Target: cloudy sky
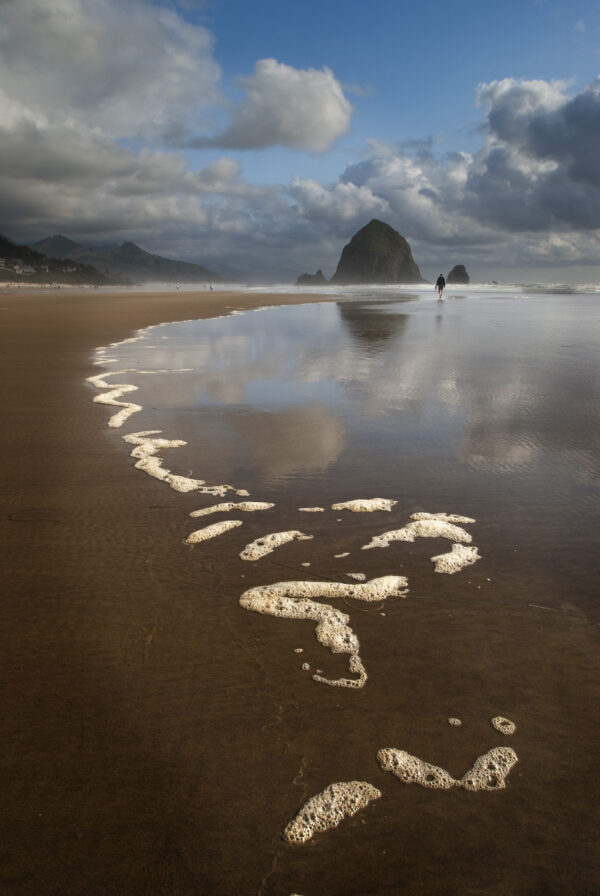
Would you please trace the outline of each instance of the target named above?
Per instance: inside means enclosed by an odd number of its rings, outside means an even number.
[[[240,277],[291,280],[304,271],[333,273],[344,243],[374,216],[388,222],[408,239],[423,274],[430,279],[462,262],[476,279],[600,282],[600,3],[596,0],[420,0],[416,3],[400,0],[308,0],[295,4],[271,0],[0,0],[0,232],[19,242],[34,241],[58,232],[95,247],[131,239],[148,251],[197,262]]]

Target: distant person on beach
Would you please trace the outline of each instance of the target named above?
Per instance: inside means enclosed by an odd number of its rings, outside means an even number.
[[[440,274],[436,282],[436,288],[438,291],[440,300],[442,297],[443,291],[445,287],[446,283],[444,276]]]

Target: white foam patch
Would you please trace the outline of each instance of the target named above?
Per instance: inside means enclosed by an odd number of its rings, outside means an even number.
[[[385,748],[378,751],[377,758],[382,769],[393,774],[405,783],[416,783],[425,788],[436,789],[449,789],[456,786],[459,782],[443,769],[439,767],[426,762],[402,750],[394,748]]]
[[[132,337],[126,338],[118,342],[110,343],[110,347],[116,347],[120,345],[137,342],[143,340],[145,333],[144,329],[140,331],[138,331],[138,335]]]
[[[324,512],[324,508],[316,506],[317,507],[304,507],[299,508],[297,509],[301,512],[312,513]]]
[[[311,839],[315,833],[337,827],[345,818],[353,816],[372,801],[381,797],[381,792],[367,781],[350,781],[331,784],[325,790],[308,800],[297,815],[285,828],[282,835],[284,840],[295,843],[303,843]]]
[[[473,766],[463,777],[460,782],[463,788],[470,791],[489,791],[502,789],[506,787],[506,779],[511,769],[519,761],[516,753],[511,747],[496,747],[479,757]]]
[[[124,395],[137,390],[137,386],[129,384],[117,384],[114,389],[94,397],[93,402],[110,406],[118,406],[122,408],[121,410],[109,418],[107,425],[112,428],[120,428],[126,420],[135,413],[142,410],[142,406],[132,402],[124,402],[117,400]]]
[[[509,747],[495,747],[476,759],[472,768],[459,780],[455,779],[444,769],[426,762],[402,750],[391,748],[381,749],[376,756],[382,769],[389,771],[405,783],[416,783],[425,788],[438,789],[449,789],[456,786],[469,791],[488,791],[504,789],[506,778],[518,759],[517,754]]]
[[[459,719],[455,717],[449,717],[448,722],[451,726],[456,727],[461,727],[463,722]]]
[[[233,510],[237,512],[255,512],[269,509],[275,506],[273,503],[261,502],[226,502],[214,505],[190,513],[189,516],[194,518],[201,517],[220,512],[229,512]]]
[[[133,414],[142,410],[142,406],[131,402],[124,402],[119,400],[122,396],[138,390],[138,387],[132,384],[116,384],[107,382],[105,377],[116,375],[127,371],[114,371],[93,376],[86,379],[97,388],[107,389],[108,391],[94,397],[93,401],[103,405],[120,407],[122,409],[112,416],[108,422],[108,426],[112,428],[119,428]]]
[[[225,520],[205,527],[193,532],[186,538],[184,543],[189,544],[194,544],[215,538],[233,529],[242,525],[242,520]]]
[[[143,410],[143,406],[130,402],[125,402],[118,400],[125,395],[138,390],[137,386],[125,383],[117,384],[107,382],[105,378],[127,373],[135,373],[141,375],[154,375],[158,373],[173,372],[169,370],[140,370],[133,368],[111,371],[87,378],[88,382],[92,383],[96,388],[109,390],[93,398],[93,402],[105,405],[120,407],[121,410],[109,418],[108,426],[112,428],[120,428],[126,420],[135,413]],[[96,364],[113,363],[118,359],[101,358]],[[134,342],[143,337],[136,337],[123,342]]]
[[[397,504],[396,500],[380,498],[375,498],[371,499],[356,499],[330,505],[332,510],[348,510],[352,512],[360,512],[391,511],[392,507]]]
[[[448,539],[454,542],[465,542],[470,543],[473,537],[463,529],[456,525],[443,520],[433,519],[424,519],[409,523],[400,529],[388,531],[372,538],[368,544],[362,546],[362,550],[388,547],[391,542],[397,541],[412,542],[418,537],[436,538],[440,537]]]
[[[386,576],[361,584],[335,582],[287,581],[251,588],[242,594],[239,601],[242,607],[253,612],[283,618],[311,620],[317,622],[315,633],[317,640],[332,652],[349,654],[349,670],[359,678],[328,679],[318,674],[311,676],[318,682],[340,687],[359,688],[364,685],[367,675],[359,655],[359,641],[349,625],[349,616],[327,604],[322,604],[310,598],[317,597],[334,599],[346,597],[364,601],[375,601],[394,596],[405,597],[407,589],[407,579],[400,576]]]
[[[244,491],[237,490],[228,485],[206,486],[205,481],[198,479],[176,475],[162,465],[162,459],[156,456],[158,452],[166,449],[186,446],[186,442],[182,440],[170,440],[150,437],[160,434],[161,430],[151,430],[132,433],[122,437],[124,441],[135,446],[131,452],[131,456],[137,459],[135,467],[141,470],[151,477],[167,483],[170,487],[179,492],[186,493],[192,491],[199,491],[205,494],[223,497],[227,491],[234,491],[237,495],[248,494]]]
[[[432,557],[431,560],[434,564],[434,571],[437,573],[453,574],[468,566],[473,564],[481,558],[477,546],[467,546],[456,543],[452,545],[451,552]]]
[[[439,513],[435,514],[423,512],[412,513],[409,519],[418,521],[421,520],[440,520],[452,523],[463,524],[471,524],[476,522],[475,519],[455,514]]]
[[[344,558],[350,555],[350,552],[345,552],[338,554],[334,555],[335,560],[336,559],[339,559]]]
[[[307,535],[297,530],[290,530],[286,531],[272,533],[262,536],[246,546],[246,547],[240,554],[241,559],[253,562],[269,554],[279,547],[294,540],[309,540],[314,537],[311,535]]]
[[[491,719],[491,724],[496,730],[505,735],[512,735],[516,730],[516,726],[514,722],[502,716],[497,716]]]
[[[357,581],[364,582],[366,579],[366,574],[361,572],[347,572],[345,575]]]

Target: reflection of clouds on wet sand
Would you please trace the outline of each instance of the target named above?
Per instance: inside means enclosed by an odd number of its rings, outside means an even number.
[[[357,301],[318,306],[273,309],[209,321],[162,326],[160,341],[150,329],[135,340],[109,348],[123,368],[170,368],[179,372],[163,377],[135,379],[139,404],[163,407],[242,406],[277,411],[281,421],[270,428],[280,450],[263,449],[254,436],[253,455],[260,463],[275,463],[278,473],[306,469],[299,457],[284,463],[281,452],[293,453],[303,411],[291,412],[295,404],[316,409],[313,429],[324,428],[315,438],[315,469],[323,468],[339,454],[341,427],[333,421],[343,418],[346,436],[354,422],[387,418],[387,426],[416,425],[438,445],[440,416],[456,421],[462,430],[456,448],[459,458],[474,469],[508,474],[544,464],[557,465],[582,482],[600,482],[600,459],[598,455],[598,362],[591,338],[595,309],[587,304],[575,309],[548,297],[532,306],[519,299],[495,301],[479,297],[474,304],[446,303],[442,313],[432,315],[421,301]],[[251,427],[246,427],[243,436],[252,441]]]
[[[292,309],[290,314],[266,312],[213,321],[164,327],[169,337],[150,350],[145,343],[152,334],[110,350],[130,367],[149,365],[173,372],[169,375],[131,378],[140,387],[135,400],[158,407],[251,406],[258,432],[245,420],[235,419],[233,426],[251,447],[251,455],[263,472],[269,464],[275,476],[311,469],[324,469],[339,456],[350,421],[379,419],[393,415],[399,424],[417,422],[424,432],[437,426],[440,413],[462,421],[463,432],[458,454],[472,469],[508,474],[548,463],[564,468],[579,481],[595,483],[600,480],[594,376],[563,369],[552,350],[557,342],[549,322],[536,334],[518,332],[508,348],[503,333],[480,330],[478,322],[460,315],[437,320],[409,312],[417,303],[395,306],[364,303],[342,304],[314,309]],[[276,419],[259,409],[277,410]],[[307,450],[297,449],[300,434]],[[579,359],[580,367],[589,364],[589,359]],[[262,438],[266,426],[271,436]]]
[[[343,450],[345,441],[345,428],[342,422],[321,404],[312,403],[286,409],[275,415],[258,411],[249,417],[244,416],[236,417],[234,423],[237,437],[244,440],[252,459],[253,465],[263,472],[268,470],[272,479],[294,473],[323,471],[333,464]]]
[[[597,448],[600,438],[600,429],[583,407],[567,408],[554,401],[551,408],[540,402],[523,406],[517,399],[513,404],[505,406],[501,411],[494,410],[495,405],[472,407],[473,411],[467,424],[460,455],[475,469],[497,473],[510,473],[545,465],[562,468],[577,481],[594,484],[600,484],[600,457]]]

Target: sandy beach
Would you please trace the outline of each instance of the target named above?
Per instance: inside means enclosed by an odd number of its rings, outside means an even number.
[[[127,444],[106,426],[107,410],[94,402],[92,351],[155,323],[215,316],[234,310],[309,300],[306,295],[209,292],[113,292],[63,290],[0,291],[0,349],[3,437],[0,443],[2,478],[1,718],[3,727],[0,892],[9,896],[140,896],[376,894],[593,894],[600,882],[595,856],[599,775],[597,769],[598,625],[578,612],[528,611],[508,591],[527,588],[518,564],[505,572],[506,597],[480,613],[479,597],[463,604],[453,579],[442,597],[415,603],[401,655],[379,656],[376,671],[384,681],[402,677],[403,689],[377,695],[374,707],[384,748],[398,740],[389,709],[401,699],[404,718],[430,719],[418,732],[425,759],[455,767],[497,745],[499,738],[490,727],[490,697],[511,695],[518,714],[514,745],[520,759],[503,794],[436,794],[418,787],[394,787],[331,840],[315,838],[307,848],[282,842],[280,831],[321,782],[363,779],[368,733],[355,729],[351,709],[366,695],[325,688],[317,694],[286,665],[264,666],[256,643],[273,635],[272,620],[242,613],[218,545],[191,561],[179,495],[134,470]],[[469,748],[451,727],[439,725],[448,692],[462,694]],[[435,668],[426,664],[433,627],[443,648]],[[378,637],[365,619],[365,650]],[[369,779],[379,788],[387,776],[375,767]],[[402,736],[408,747],[417,732],[408,725]],[[291,628],[287,637],[291,653],[298,641]]]

